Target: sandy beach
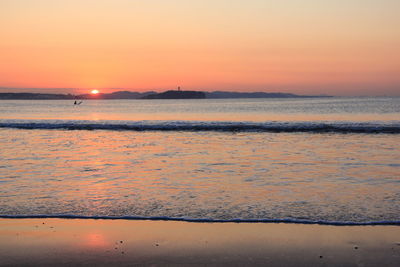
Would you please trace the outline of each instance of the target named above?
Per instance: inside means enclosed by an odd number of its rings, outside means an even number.
[[[265,223],[199,223],[156,221],[106,220],[78,219],[0,219],[0,250],[1,266],[76,266],[80,265],[109,266],[155,265],[232,266],[358,266],[400,266],[400,226],[337,226]]]

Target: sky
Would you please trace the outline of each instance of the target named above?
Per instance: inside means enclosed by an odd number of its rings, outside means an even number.
[[[23,91],[65,93],[84,93],[96,88],[105,93],[120,90],[140,91],[173,89],[179,86],[188,90],[205,90],[287,92],[301,94],[358,95],[400,95],[400,0],[392,0],[185,0],[0,0],[0,92],[19,92]]]

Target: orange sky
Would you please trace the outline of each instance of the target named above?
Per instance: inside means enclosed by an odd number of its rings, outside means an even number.
[[[77,88],[73,89],[28,89],[37,92],[64,92],[83,93],[95,88],[105,92],[121,88],[135,91],[171,89],[179,85],[184,89],[252,91],[277,91],[304,94],[357,95],[400,95],[400,0],[339,0],[335,1],[313,0],[201,0],[195,1],[181,0],[0,0],[0,88],[0,92],[11,91],[28,91],[20,88]]]

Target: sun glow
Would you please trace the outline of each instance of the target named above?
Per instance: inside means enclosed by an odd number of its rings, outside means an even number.
[[[96,95],[97,94],[100,92],[97,90],[92,90],[91,93],[92,94]]]

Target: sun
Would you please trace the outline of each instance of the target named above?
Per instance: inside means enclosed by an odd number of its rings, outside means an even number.
[[[93,90],[92,89],[91,94],[93,94],[95,95],[99,93],[99,90],[95,90],[97,89]]]

